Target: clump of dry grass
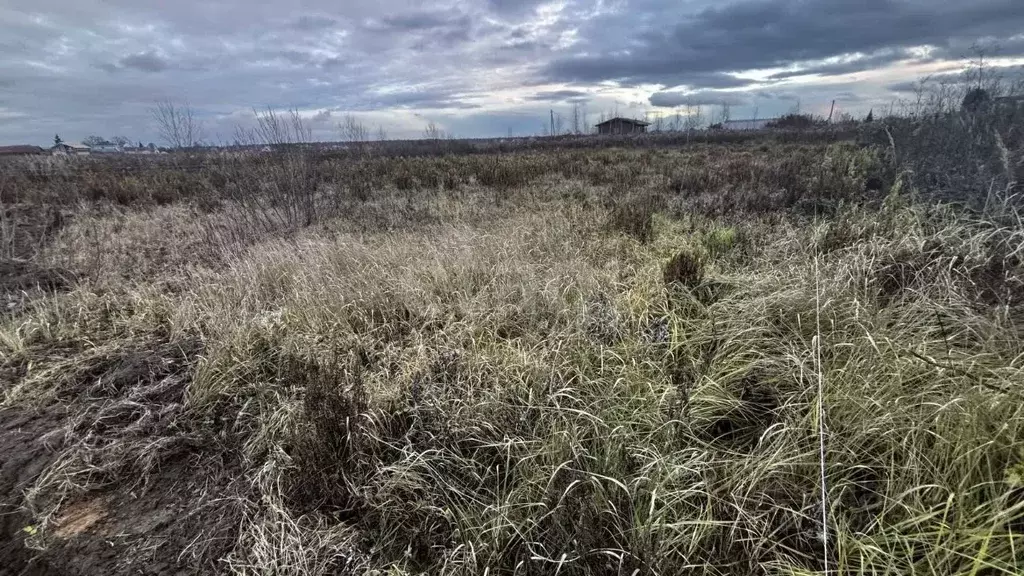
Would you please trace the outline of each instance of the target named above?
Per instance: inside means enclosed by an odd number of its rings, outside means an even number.
[[[503,157],[368,159],[359,168],[380,178],[365,196],[323,186],[348,167],[308,163],[293,175],[314,174],[315,219],[281,217],[268,227],[245,224],[228,235],[223,218],[237,209],[255,219],[262,208],[227,195],[211,213],[181,206],[85,215],[67,226],[45,256],[84,273],[74,290],[37,299],[0,327],[0,362],[17,380],[5,388],[5,406],[67,400],[68,391],[103,391],[110,404],[83,408],[63,429],[85,439],[58,447],[60,459],[36,480],[32,493],[39,515],[54,514],[68,497],[122,481],[130,473],[146,477],[184,441],[202,454],[229,454],[248,490],[238,496],[242,514],[233,549],[217,566],[232,573],[557,574],[820,573],[826,560],[834,573],[1019,574],[1024,540],[1022,358],[1020,344],[1021,221],[1011,202],[981,217],[921,200],[896,187],[883,204],[865,193],[865,181],[881,169],[877,150],[814,146],[769,149],[695,150],[682,171],[679,152],[599,150]],[[827,526],[821,524],[818,433],[826,434]],[[95,265],[71,242],[91,227],[103,231]],[[168,254],[145,252],[158,241],[138,231],[161,229]],[[144,254],[136,264],[112,249]],[[633,188],[618,187],[621,172],[630,174]],[[172,398],[149,394],[165,384]],[[784,171],[770,160],[789,155]],[[241,181],[224,171],[224,187]]]
[[[684,250],[672,257],[666,265],[664,271],[664,282],[669,288],[678,285],[693,288],[701,284],[704,278],[704,263],[701,257],[690,251]]]

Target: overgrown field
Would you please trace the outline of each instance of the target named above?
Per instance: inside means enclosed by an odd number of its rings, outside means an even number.
[[[645,149],[570,150],[420,158],[320,158],[307,154],[170,160],[118,168],[95,161],[4,165],[0,349],[0,551],[13,573],[40,574],[622,574],[1022,574],[1024,563],[1024,226],[1013,186],[1023,169],[1019,134],[989,130],[999,142],[941,139],[924,146],[930,133],[978,137],[946,126],[912,127],[853,142],[821,144],[762,142]]]

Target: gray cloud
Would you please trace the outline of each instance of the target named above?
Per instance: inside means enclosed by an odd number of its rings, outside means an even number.
[[[632,55],[584,56],[553,61],[544,71],[545,78],[554,81],[589,83],[610,80],[630,85],[647,84],[660,84],[668,86],[684,86],[707,88],[732,88],[750,85],[754,81],[737,77],[727,73],[715,71],[695,71],[687,70],[674,61],[655,54]]]
[[[942,84],[955,84],[972,83],[977,81],[979,74],[979,70],[957,70],[937,73],[913,80],[907,80],[888,84],[885,89],[897,93],[913,93],[920,89],[926,89]],[[1017,91],[1024,87],[1024,66],[987,66],[980,70],[986,84],[993,83],[1000,83],[1006,87],[1015,87]]]
[[[535,40],[514,40],[510,42],[496,46],[483,56],[484,61],[493,66],[513,65],[543,56],[550,53],[550,46],[543,42]],[[534,78],[524,78],[524,84],[537,83]]]
[[[168,62],[153,51],[148,51],[126,56],[119,60],[119,65],[124,68],[128,68],[146,72],[160,72],[167,69],[169,66]]]
[[[527,98],[529,101],[544,102],[577,101],[581,101],[589,97],[589,93],[584,91],[568,89],[562,90],[542,91],[534,94]]]
[[[472,20],[468,15],[462,14],[438,11],[418,11],[385,16],[377,20],[371,20],[366,24],[367,28],[376,31],[394,31],[407,32],[430,31],[468,31],[472,25]]]
[[[371,29],[384,30],[388,29],[409,31],[426,30],[443,27],[449,25],[449,19],[445,14],[437,12],[430,12],[423,11],[419,12],[385,16],[378,21],[370,21],[366,26]]]
[[[466,95],[443,89],[410,89],[379,94],[371,96],[369,108],[403,108],[429,110],[446,109],[475,109],[481,106],[462,100]]]
[[[251,112],[251,107],[299,108],[317,123],[318,137],[331,138],[329,111],[370,115],[394,136],[415,135],[423,130],[414,113],[444,121],[446,128],[466,136],[536,132],[551,107],[566,114],[571,103],[585,99],[593,111],[630,105],[631,114],[689,99],[713,104],[730,97],[734,105],[784,111],[799,99],[806,108],[836,99],[850,107],[868,108],[893,96],[881,82],[847,85],[827,76],[896,65],[912,46],[929,45],[935,62],[964,55],[978,38],[1002,46],[1001,55],[1024,54],[1024,18],[1018,0],[976,0],[961,2],[918,0],[690,0],[682,11],[677,0],[424,0],[411,10],[409,0],[302,0],[298,3],[191,0],[157,3],[128,0],[8,0],[0,4],[0,96],[3,143],[46,143],[55,131],[70,139],[114,132],[145,141],[157,139],[147,109],[160,99],[189,100],[215,132],[231,133],[230,124]],[[766,83],[737,77],[737,71],[785,69]],[[663,87],[654,91],[631,88],[643,84]],[[890,74],[883,83],[899,80]]]
[[[751,95],[747,93],[729,92],[718,92],[710,90],[705,90],[691,93],[664,91],[653,94],[649,100],[651,105],[658,107],[675,107],[688,105],[695,106],[702,106],[726,104],[733,106],[749,105],[751,101]]]
[[[310,32],[319,31],[332,28],[338,25],[338,21],[334,18],[328,16],[318,15],[305,15],[298,18],[291,23],[292,28],[305,32]]]
[[[545,76],[554,80],[650,82],[669,86],[685,83],[692,87],[722,87],[718,85],[684,81],[687,74],[724,72],[780,67],[854,54],[898,53],[903,49],[924,45],[944,48],[981,38],[1010,39],[1024,29],[1024,11],[1017,0],[980,0],[927,4],[920,0],[746,0],[716,5],[679,18],[673,4],[650,1],[643,4],[649,11],[628,10],[593,19],[581,31],[583,41],[545,66]]]
[[[889,91],[897,93],[907,93],[915,91],[919,85],[919,81],[902,81],[887,85],[886,87]]]
[[[926,61],[927,60],[914,58],[909,51],[902,49],[896,50],[884,50],[874,55],[856,57],[838,62],[823,64],[811,65],[794,70],[775,73],[768,77],[772,80],[778,80],[810,75],[832,76],[848,74],[883,67],[904,60]]]
[[[866,100],[862,95],[849,91],[842,91],[836,93],[834,99],[838,102],[844,102],[855,103],[860,102]]]
[[[493,11],[499,14],[506,15],[522,15],[530,13],[536,10],[546,0],[486,0],[486,5]]]

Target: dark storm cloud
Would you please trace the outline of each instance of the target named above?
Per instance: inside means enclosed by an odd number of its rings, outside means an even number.
[[[146,72],[160,72],[167,69],[169,66],[168,62],[153,51],[148,51],[126,56],[119,60],[120,67],[128,68]]]
[[[711,73],[790,66],[795,63],[822,60],[848,54],[875,54],[886,50],[896,54],[906,48],[927,45],[943,48],[981,38],[1010,39],[1024,30],[1024,13],[1018,0],[972,0],[968,2],[945,2],[918,0],[748,0],[701,9],[691,16],[679,17],[674,3],[648,1],[646,12],[625,11],[592,20],[581,32],[584,41],[548,64],[543,71],[548,79],[564,81],[643,81],[675,86],[681,77],[698,72]],[[690,87],[712,87],[716,85],[691,82]],[[651,11],[661,12],[652,17]]]

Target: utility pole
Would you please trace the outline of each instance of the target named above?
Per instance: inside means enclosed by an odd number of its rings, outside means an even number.
[[[832,119],[834,111],[835,103],[835,99],[833,99],[831,105],[830,113],[828,119],[828,123],[831,124]]]
[[[555,134],[554,121],[554,116],[553,109],[549,109],[550,117],[550,135],[554,136]]]

